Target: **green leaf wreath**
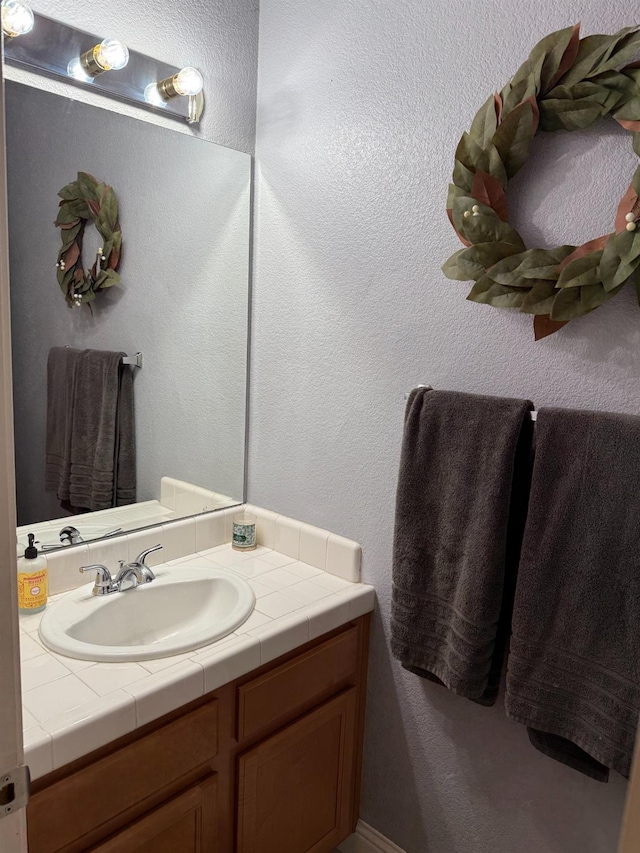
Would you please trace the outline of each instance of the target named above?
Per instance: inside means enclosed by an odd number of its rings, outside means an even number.
[[[69,306],[79,306],[85,303],[90,307],[98,292],[119,283],[121,279],[117,271],[120,263],[122,247],[122,235],[118,219],[118,203],[114,190],[87,173],[79,172],[76,179],[59,191],[60,200],[57,218],[54,224],[61,229],[62,245],[58,253],[57,266],[57,279]],[[103,243],[91,268],[85,271],[82,259],[82,246],[85,227],[90,219],[103,239]]]
[[[614,35],[593,35],[579,39],[579,24],[550,34],[540,41],[506,87],[488,99],[476,115],[469,132],[464,133],[456,150],[454,171],[447,202],[448,217],[465,248],[452,255],[442,268],[447,278],[475,281],[467,299],[492,306],[514,308],[534,316],[535,340],[556,331],[571,320],[592,311],[618,293],[640,265],[640,166],[635,171],[631,185],[619,203],[613,232],[579,246],[565,245],[551,249],[527,249],[519,233],[508,223],[506,185],[526,161],[536,131],[574,131],[588,127],[601,116],[611,115],[621,126],[633,133],[633,150],[640,157],[640,62],[625,65],[640,48],[638,27],[627,28]],[[640,282],[635,283],[640,301]]]

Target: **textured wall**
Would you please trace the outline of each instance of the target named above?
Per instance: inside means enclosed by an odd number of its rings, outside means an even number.
[[[488,94],[506,82],[540,36],[581,19],[584,33],[614,30],[637,21],[637,5],[627,0],[541,0],[535,3],[489,0],[468,3],[433,0],[263,0],[261,7],[257,139],[258,160],[249,500],[354,538],[364,545],[364,578],[377,587],[380,604],[373,630],[362,817],[412,853],[613,853],[626,786],[619,778],[604,787],[534,752],[523,728],[506,720],[502,708],[481,709],[403,671],[391,658],[387,647],[394,495],[405,392],[418,383],[473,392],[528,396],[537,403],[640,412],[640,312],[631,288],[590,316],[535,345],[529,317],[466,302],[466,284],[447,281],[438,268],[458,244],[444,214],[444,204],[456,141]],[[534,156],[512,185],[512,217],[532,245],[582,241],[610,230],[615,208],[636,166],[630,138],[610,122],[579,134],[539,138]]]
[[[7,147],[18,517],[20,525],[62,515],[55,493],[44,493],[47,354],[52,345],[143,352],[144,367],[134,373],[138,500],[160,499],[160,477],[169,475],[242,500],[244,480],[250,193],[251,156],[9,81],[6,85]],[[119,202],[123,241],[122,284],[97,298],[93,312],[68,308],[55,279],[55,263],[60,244],[59,230],[53,227],[60,191],[81,169],[114,186]],[[83,252],[85,269],[92,264],[101,238],[91,225],[85,232]]]
[[[132,49],[176,66],[197,66],[205,78],[206,108],[199,128],[194,129],[170,119],[159,118],[143,110],[138,110],[78,88],[74,88],[76,100],[100,102],[105,108],[122,113],[137,114],[141,118],[248,153],[253,153],[255,137],[255,114],[259,0],[175,0],[170,5],[151,0],[112,0],[108,3],[91,0],[71,5],[63,0],[36,0],[35,11],[92,33],[120,38]],[[36,76],[35,85],[59,92],[64,84]],[[35,79],[10,67],[6,72],[9,79]]]

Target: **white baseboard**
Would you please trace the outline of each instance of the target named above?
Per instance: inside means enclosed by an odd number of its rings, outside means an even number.
[[[355,833],[343,842],[341,844],[338,849],[341,853],[406,853],[403,850],[376,830],[362,821],[359,821]]]

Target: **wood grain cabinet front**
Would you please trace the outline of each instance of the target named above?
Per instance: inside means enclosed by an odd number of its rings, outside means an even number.
[[[366,615],[226,685],[162,719],[36,781],[27,811],[29,853],[329,853],[354,830],[357,823],[366,681],[369,619]]]
[[[239,758],[238,777],[238,853],[324,853],[345,838],[350,831],[356,734],[356,689],[350,689],[282,730]]]
[[[91,853],[215,853],[217,828],[216,775],[212,776],[183,792],[124,829],[105,842],[91,848]]]

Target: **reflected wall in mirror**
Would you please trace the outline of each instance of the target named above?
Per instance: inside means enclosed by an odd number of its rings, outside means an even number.
[[[119,529],[131,529],[242,502],[244,495],[251,157],[247,154],[17,83],[6,83],[7,144],[17,496],[19,539],[31,529],[42,545],[65,545],[78,536],[61,528],[76,527],[83,539],[95,538]],[[57,280],[56,262],[61,245],[60,229],[55,227],[60,190],[85,171],[116,190],[122,234],[121,284],[100,293],[90,308],[68,306]],[[121,367],[116,382],[116,412],[108,412],[114,401],[88,364],[97,351],[143,353],[143,367]],[[105,453],[113,470],[113,488],[106,506],[101,489],[98,503],[76,497],[83,475],[100,481]],[[68,446],[58,461],[62,479],[72,482],[71,496],[45,476],[48,452],[51,470],[52,432]],[[47,400],[47,364],[52,347],[79,352],[53,378]],[[88,409],[95,447],[77,450],[77,413]],[[90,221],[84,235],[84,269],[90,268],[103,241]],[[133,425],[127,434],[125,371],[133,373]],[[111,414],[115,418],[114,449],[100,447],[100,430]],[[127,485],[118,498],[118,482]]]

